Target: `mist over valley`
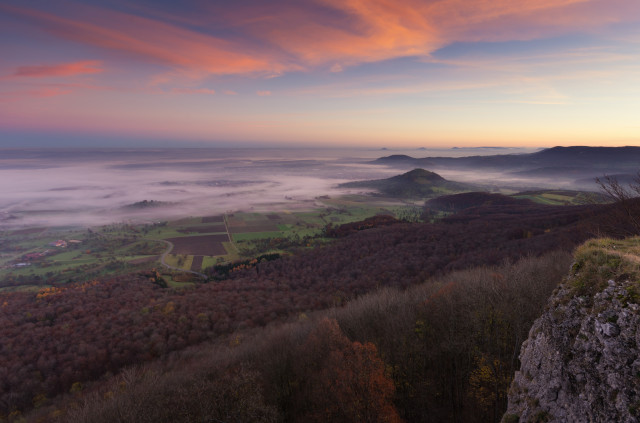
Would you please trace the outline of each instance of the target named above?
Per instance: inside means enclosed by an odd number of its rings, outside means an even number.
[[[463,423],[640,422],[640,6],[639,0],[410,0],[76,1],[0,0],[0,423]]]
[[[192,421],[240,416],[244,421],[324,421],[348,414],[348,421],[361,421],[362,410],[372,410],[373,421],[498,421],[507,408],[508,389],[521,363],[517,355],[532,325],[571,267],[567,291],[589,296],[603,285],[635,271],[636,240],[613,241],[640,232],[636,219],[640,204],[632,193],[640,189],[636,166],[637,149],[579,150],[584,157],[577,161],[563,147],[534,152],[490,149],[393,151],[387,150],[244,150],[202,149],[4,150],[0,156],[0,340],[0,422],[24,415],[27,422]],[[631,304],[638,299],[631,285],[616,295]],[[604,252],[580,245],[595,235],[612,238],[595,242]],[[589,249],[579,266],[571,266],[575,249]],[[618,176],[601,186],[593,180],[605,171]],[[346,381],[355,389],[335,392],[335,380]],[[622,188],[623,201],[603,191]],[[618,328],[608,319],[610,334]]]
[[[0,187],[4,195],[0,199],[0,220],[4,226],[30,226],[100,225],[121,221],[137,222],[221,213],[236,210],[261,209],[280,209],[322,206],[313,202],[316,197],[342,195],[355,191],[338,187],[341,183],[390,177],[401,173],[396,167],[371,162],[391,150],[236,149],[16,149],[0,151]],[[544,186],[535,178],[513,178],[498,171],[472,168],[466,170],[442,168],[441,174],[451,180],[474,181],[495,185]],[[460,157],[469,154],[519,153],[518,149],[483,148],[478,149],[420,150],[404,151],[400,153],[440,154]],[[127,207],[145,200],[158,202],[154,208],[137,208]]]

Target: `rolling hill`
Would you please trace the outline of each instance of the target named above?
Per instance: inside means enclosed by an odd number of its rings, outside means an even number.
[[[379,158],[369,163],[404,169],[419,167],[428,167],[437,171],[448,170],[459,170],[485,172],[501,172],[507,177],[525,178],[570,179],[575,181],[575,188],[583,188],[597,190],[592,178],[609,174],[635,174],[638,170],[640,159],[640,147],[629,146],[625,147],[592,147],[577,146],[573,147],[555,147],[528,154],[511,154],[480,156],[456,157],[434,157],[416,158],[404,155],[394,155]]]
[[[340,187],[345,188],[360,188],[373,189],[378,191],[383,195],[396,198],[423,198],[474,190],[479,188],[472,185],[449,181],[442,177],[436,173],[423,169],[417,168],[406,173],[385,179],[364,181],[358,181],[341,184]]]

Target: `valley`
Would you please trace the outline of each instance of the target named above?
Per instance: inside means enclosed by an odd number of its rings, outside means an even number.
[[[316,0],[170,1],[136,0],[0,1],[0,423],[477,423],[640,422],[640,20],[639,0],[491,1],[481,0]]]
[[[436,174],[422,169],[417,169],[401,175],[382,180],[356,182],[341,184],[345,188],[367,188],[370,192],[332,197],[324,195],[290,210],[237,211],[216,215],[184,218],[146,223],[121,223],[89,228],[59,227],[30,228],[3,231],[0,247],[0,291],[31,290],[108,275],[120,274],[152,268],[160,270],[171,286],[178,287],[200,282],[207,277],[201,271],[219,265],[227,265],[264,254],[288,254],[322,245],[330,240],[324,235],[327,229],[381,215],[390,216],[404,222],[426,221],[444,216],[450,211],[447,206],[437,206],[454,193],[474,191],[485,187],[448,181]],[[551,205],[578,205],[603,203],[607,198],[597,193],[578,191],[539,190],[512,193],[504,198],[529,199],[536,203]],[[429,203],[428,214],[421,206],[424,200],[435,199]],[[135,204],[151,204],[155,202],[144,200]],[[477,198],[469,204],[477,205]]]
[[[346,183],[341,194],[319,195],[310,200],[288,200],[276,206],[249,207],[221,213],[85,227],[69,225],[7,228],[2,232],[0,280],[1,326],[0,416],[11,423],[24,414],[28,421],[100,421],[100,407],[116,407],[113,413],[128,413],[110,400],[135,401],[145,410],[145,400],[135,398],[155,391],[158,399],[193,394],[191,383],[199,377],[178,363],[189,362],[192,369],[235,383],[250,383],[259,388],[259,412],[279,416],[276,420],[305,419],[311,409],[290,404],[319,401],[315,391],[290,392],[286,385],[323,376],[310,373],[304,361],[326,341],[334,353],[354,355],[353,366],[392,366],[365,384],[381,383],[387,393],[378,398],[390,415],[410,421],[429,421],[426,412],[442,421],[455,421],[462,412],[466,421],[497,421],[506,408],[506,389],[519,363],[516,353],[527,331],[569,263],[572,250],[598,233],[619,239],[636,231],[622,209],[598,192],[541,188],[518,191],[513,188],[454,182],[421,168],[390,177]],[[283,339],[290,351],[300,356],[293,361],[277,354],[277,339]],[[163,209],[161,199],[135,201],[136,209]],[[171,407],[148,413],[156,419],[179,420]],[[156,372],[161,382],[153,388],[145,385],[145,368]],[[263,366],[292,366],[292,373],[276,373]],[[338,361],[324,363],[331,372],[345,372]],[[517,302],[526,313],[518,316],[508,311]],[[459,378],[444,369],[453,364],[461,371]],[[135,389],[129,372],[136,372],[135,383],[146,388],[138,393]],[[479,292],[490,303],[474,302],[473,292]],[[79,401],[86,401],[82,412],[89,420],[77,416]],[[127,388],[114,394],[112,384],[125,383]],[[220,395],[225,390],[216,384],[210,395]],[[383,309],[365,304],[385,302]],[[499,387],[493,394],[485,390],[491,385]],[[201,358],[213,354],[215,363]],[[426,356],[432,364],[419,365]],[[443,329],[453,338],[441,338]]]

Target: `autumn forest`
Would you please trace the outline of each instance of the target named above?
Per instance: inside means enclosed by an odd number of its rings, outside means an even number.
[[[169,288],[157,271],[147,271],[28,292],[6,293],[0,305],[0,411],[11,422],[28,411],[28,420],[111,421],[121,414],[123,421],[183,421],[206,419],[229,421],[499,421],[506,405],[506,390],[518,364],[519,346],[549,295],[568,269],[573,248],[595,234],[623,236],[635,230],[620,215],[615,205],[549,206],[497,196],[462,196],[449,203],[460,211],[430,223],[407,223],[383,218],[331,229],[335,242],[283,258],[274,256],[190,289]],[[177,401],[176,406],[153,407],[158,402]],[[197,395],[219,398],[205,405]]]

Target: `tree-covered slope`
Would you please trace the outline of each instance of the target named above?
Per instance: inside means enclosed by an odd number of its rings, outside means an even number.
[[[390,197],[401,198],[423,198],[473,190],[478,188],[472,185],[460,183],[447,180],[436,173],[423,169],[415,169],[406,173],[385,179],[353,182],[341,184],[340,187],[347,188],[363,188],[376,190],[382,194]]]

